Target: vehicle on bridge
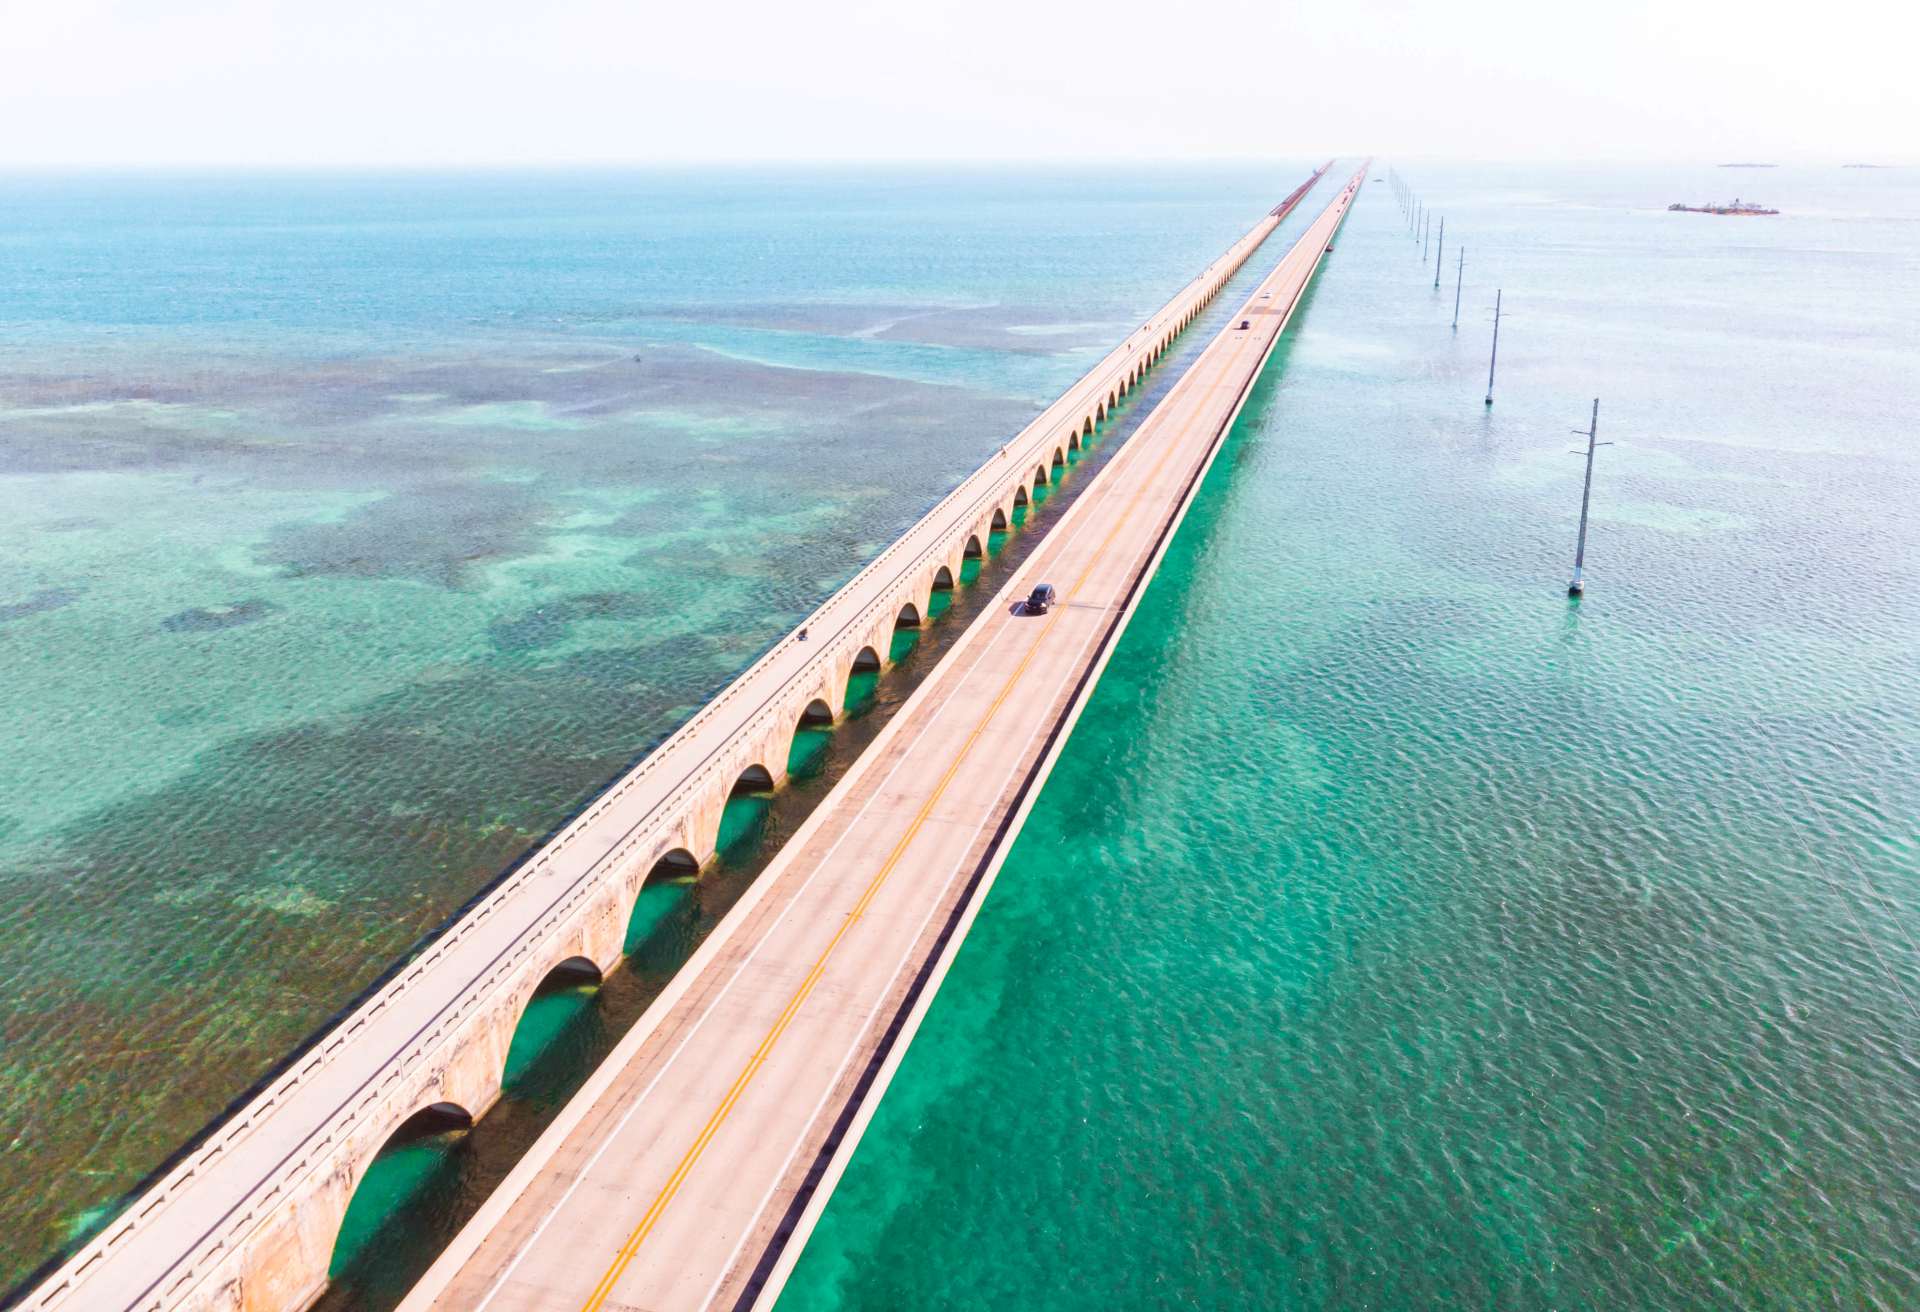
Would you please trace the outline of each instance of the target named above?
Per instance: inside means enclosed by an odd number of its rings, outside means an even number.
[[[1023,614],[1047,614],[1056,602],[1056,590],[1052,584],[1041,583],[1033,589],[1023,605]]]

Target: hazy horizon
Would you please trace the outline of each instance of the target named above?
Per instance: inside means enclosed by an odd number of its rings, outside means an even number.
[[[539,172],[571,173],[790,170],[936,169],[1077,170],[1104,175],[1123,163],[1157,169],[1176,168],[1240,167],[1308,158],[1373,159],[1376,167],[1394,167],[1552,164],[1689,168],[1771,167],[1787,169],[1853,168],[1911,170],[1920,164],[1901,160],[1836,156],[1824,159],[1722,160],[1702,157],[1612,156],[1559,157],[1533,156],[1482,157],[1398,154],[1390,156],[1378,151],[1301,149],[1260,155],[1184,156],[1143,156],[1131,158],[917,157],[728,157],[703,160],[630,158],[551,160],[477,160],[452,162],[429,160],[291,162],[256,159],[162,162],[130,160],[64,163],[0,162],[0,176],[137,174],[216,175],[232,173],[341,174],[422,173],[465,174]]]
[[[398,8],[354,0],[322,10],[281,0],[202,0],[183,9],[149,0],[79,0],[13,12],[0,62],[0,104],[22,128],[0,142],[0,168],[361,168],[932,163],[1266,159],[1341,152],[1402,160],[1912,164],[1920,87],[1905,65],[1920,26],[1914,13],[1844,0],[1799,27],[1757,21],[1751,4],[1702,0],[1681,7],[1631,0],[1602,14],[1550,12],[1512,0],[1425,9],[1395,0],[1367,0],[1338,12],[1200,0],[1177,18],[1133,2],[1086,9],[995,0],[897,7],[852,0],[830,9],[763,6],[639,10],[603,0],[560,0],[537,11],[495,0],[419,0]]]

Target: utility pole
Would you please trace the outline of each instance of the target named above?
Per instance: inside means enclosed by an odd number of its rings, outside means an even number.
[[[1464,248],[1460,248],[1458,255],[1456,287],[1456,299],[1453,317],[1452,329],[1457,333],[1464,263]]]
[[[1434,264],[1434,280],[1433,287],[1437,290],[1440,284],[1440,272],[1444,251],[1444,215],[1441,220],[1439,233],[1436,245]]]
[[[1490,407],[1493,403],[1493,390],[1495,366],[1497,359],[1497,351],[1499,328],[1501,316],[1501,290],[1497,288],[1492,345],[1490,356],[1488,388],[1484,404]]]
[[[1584,434],[1587,438],[1585,472],[1575,560],[1572,577],[1568,586],[1568,596],[1578,598],[1584,592],[1583,571],[1594,457],[1597,445],[1611,445],[1612,443],[1596,443],[1598,401],[1595,397],[1590,427]],[[1578,436],[1582,430],[1571,430]],[[1582,454],[1576,450],[1573,454]]]
[[[1422,229],[1422,251],[1423,265],[1427,260],[1430,248],[1431,216],[1428,215]]]

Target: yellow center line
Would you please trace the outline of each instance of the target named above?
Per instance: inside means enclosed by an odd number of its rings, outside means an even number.
[[[836,931],[653,1202],[620,1249],[583,1306],[581,1312],[598,1312],[683,1182],[824,973],[828,961],[852,925],[859,920],[884,885],[982,734],[1019,682],[1044,641],[1044,628],[978,721],[936,785],[840,927]],[[1070,597],[1081,589],[1129,517],[1121,515],[1066,595]],[[1176,444],[1168,444],[1146,480],[1149,485],[1174,452]],[[1144,488],[1129,503],[1129,509],[1145,495]],[[1057,609],[1046,621],[1048,629],[1058,616]]]
[[[1059,613],[1057,608],[969,734],[907,829],[824,948],[632,1232],[628,1236],[582,1306],[581,1312],[598,1312],[698,1160],[739,1101],[823,975],[830,959],[848,932],[871,905],[977,742],[1025,673]],[[1121,514],[1066,594],[1068,599],[1083,587],[1131,515]],[[1180,443],[1171,440],[1126,506],[1130,512],[1147,494]],[[1285,257],[1261,287],[1281,274],[1288,262]]]

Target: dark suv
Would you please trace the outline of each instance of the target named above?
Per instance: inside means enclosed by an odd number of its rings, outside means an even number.
[[[1056,599],[1055,589],[1052,584],[1041,583],[1034,588],[1024,604],[1024,614],[1046,614],[1054,606]]]

